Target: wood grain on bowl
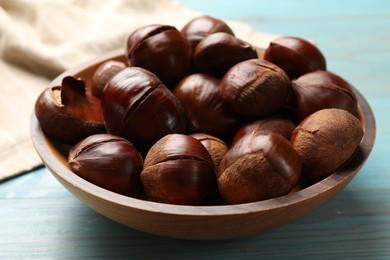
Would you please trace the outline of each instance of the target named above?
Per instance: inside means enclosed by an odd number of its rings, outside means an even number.
[[[64,152],[67,148],[59,147],[43,133],[34,114],[31,118],[31,134],[34,145],[43,162],[61,184],[87,205],[103,215],[131,228],[159,235],[176,238],[205,240],[233,238],[257,233],[286,224],[313,211],[328,201],[348,184],[364,164],[374,145],[376,133],[375,119],[372,111],[366,100],[358,91],[353,89],[358,99],[365,133],[360,145],[350,160],[334,173],[323,180],[313,185],[281,197],[257,202],[234,205],[212,206],[180,206],[158,203],[132,198],[109,191],[94,185],[79,177],[68,168]],[[110,59],[124,61],[123,50],[121,49],[106,54],[67,71],[56,78],[50,85],[58,85],[64,76],[71,75],[85,79],[88,87],[91,83],[90,79],[97,67],[103,62]]]

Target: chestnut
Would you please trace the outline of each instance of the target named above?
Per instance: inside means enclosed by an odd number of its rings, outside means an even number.
[[[307,84],[311,83],[318,84],[328,84],[337,85],[337,86],[342,88],[349,92],[351,96],[354,100],[357,100],[356,96],[353,90],[353,86],[343,78],[340,76],[332,72],[323,70],[315,70],[317,71],[310,72],[305,74],[300,77],[299,78],[300,82],[304,82]]]
[[[61,86],[55,86],[46,88],[38,97],[35,104],[35,114],[44,133],[56,140],[63,143],[72,145],[82,139],[93,134],[102,133],[106,132],[102,114],[100,100],[86,92],[85,82],[71,76],[67,76],[62,79]]]
[[[295,103],[298,120],[302,120],[316,111],[328,108],[335,108],[344,109],[356,116],[358,116],[358,112],[357,100],[351,86],[341,78],[334,74],[323,71],[315,71],[301,76],[297,79],[292,81],[292,87],[295,99]]]
[[[193,56],[193,72],[204,73],[221,79],[227,71],[233,66],[238,63],[245,60],[257,58],[257,53],[254,47],[250,44],[230,34],[222,32],[217,32],[207,36],[199,42],[194,51]]]
[[[73,146],[69,152],[68,159],[68,163],[72,171],[84,179],[96,185],[108,190],[124,195],[136,197],[142,193],[142,184],[139,177],[143,167],[143,161],[141,156],[134,146],[125,139],[109,134],[97,134],[89,136]]]
[[[144,69],[136,67],[129,67],[122,70],[109,80],[104,89],[101,100],[104,119],[105,124],[109,133],[123,137],[128,140],[143,154],[158,140],[165,135],[171,133],[184,133],[186,125],[186,117],[184,109],[177,99],[154,74]]]
[[[278,115],[263,118],[250,122],[246,124],[242,125],[236,133],[232,142],[232,147],[240,139],[249,134],[256,134],[273,133],[278,134],[289,140],[293,131],[294,131],[296,126],[293,121],[286,117]]]
[[[223,101],[227,103],[232,110],[241,115],[248,117],[253,117],[268,116],[277,113],[283,105],[288,93],[290,86],[290,80],[283,70],[274,64],[262,59],[250,59],[237,64],[230,69],[221,80],[220,91]]]
[[[295,79],[302,75],[315,70],[326,70],[326,61],[321,51],[312,43],[302,38],[290,36],[282,36],[270,42],[269,46],[266,49],[263,58],[277,65],[284,70],[291,79]]]
[[[180,134],[169,134],[164,137],[154,144],[146,155],[143,171],[141,173],[141,180],[145,189],[146,194],[150,200],[158,202],[185,205],[195,205],[200,203],[210,192],[216,181],[216,176],[213,162],[211,156],[201,142],[191,136]]]
[[[127,67],[128,66],[124,63],[119,61],[113,60],[108,60],[100,65],[96,70],[92,76],[91,89],[92,94],[99,98],[101,98],[104,86],[105,86],[108,80],[121,70]]]
[[[224,32],[229,34],[234,35],[232,29],[223,21],[219,19],[207,15],[203,15],[195,18],[188,22],[181,30],[181,32],[186,38],[189,42],[191,46],[193,52],[199,42],[208,35],[213,33],[220,32]]]
[[[287,194],[297,185],[300,179],[302,166],[299,155],[287,139],[278,134],[270,133],[260,135],[252,134],[247,134],[236,143],[226,154],[220,163],[218,175],[218,183],[219,191],[223,199],[229,204],[233,204],[253,202],[273,198]]]
[[[202,132],[227,140],[231,138],[239,125],[239,116],[230,109],[224,102],[221,97],[219,89],[220,80],[206,74],[196,73],[197,74],[192,74],[182,79],[175,88],[173,93],[181,102],[187,113],[187,115],[192,126],[192,132]]]
[[[204,146],[207,150],[211,156],[216,170],[218,170],[219,166],[220,163],[223,158],[229,149],[226,143],[222,140],[214,136],[202,133],[194,133],[196,134],[191,134],[191,136],[200,141]]]
[[[127,40],[126,53],[129,65],[134,66],[141,67],[150,71],[156,75],[168,88],[172,89],[180,79],[189,73],[191,62],[191,48],[189,43],[185,37],[175,27],[167,25],[150,25],[139,28],[130,35]]]
[[[302,163],[302,179],[305,183],[310,184],[314,183],[323,179],[330,175],[348,160],[356,150],[360,143],[364,133],[361,123],[358,119],[349,112],[341,109],[330,108],[332,109],[322,109],[312,114],[303,120],[296,128],[292,134],[290,141],[300,156]]]

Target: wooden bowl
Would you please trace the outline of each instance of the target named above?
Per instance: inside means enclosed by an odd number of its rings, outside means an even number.
[[[43,133],[34,114],[31,119],[31,132],[34,145],[37,152],[46,166],[64,187],[93,209],[105,216],[113,220],[135,229],[164,236],[177,238],[205,240],[233,238],[261,232],[283,225],[301,217],[319,207],[328,201],[348,184],[361,168],[371,152],[375,141],[376,131],[374,115],[366,100],[358,91],[354,89],[358,99],[361,113],[361,118],[364,126],[365,134],[359,147],[353,157],[341,168],[327,178],[313,185],[281,197],[258,202],[235,205],[209,206],[181,206],[158,203],[128,197],[114,193],[99,187],[77,176],[67,166],[66,158],[60,148]],[[123,50],[117,50],[94,59],[64,73],[57,77],[50,85],[59,85],[62,78],[66,75],[73,75],[84,79],[89,85],[91,76],[97,67],[103,62],[110,59],[124,60]]]

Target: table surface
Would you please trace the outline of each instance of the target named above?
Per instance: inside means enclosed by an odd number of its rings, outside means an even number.
[[[372,106],[377,122],[377,137],[375,146],[367,162],[352,182],[329,202],[309,215],[282,227],[256,235],[237,239],[217,241],[186,241],[156,236],[127,228],[108,219],[95,212],[79,201],[59,184],[46,168],[41,168],[0,184],[0,259],[65,258],[77,259],[118,258],[177,258],[206,259],[210,258],[237,259],[253,258],[300,259],[305,258],[328,259],[390,259],[390,160],[386,159],[389,153],[390,123],[388,113],[390,106],[390,1],[284,1],[278,0],[256,1],[225,1],[219,0],[201,1],[181,0],[185,5],[196,10],[216,17],[239,20],[247,23],[257,30],[274,34],[286,34],[314,39],[327,58],[329,70],[341,75],[358,88]]]

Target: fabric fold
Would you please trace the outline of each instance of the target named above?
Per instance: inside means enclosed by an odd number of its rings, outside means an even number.
[[[124,47],[125,40],[132,31],[141,26],[155,23],[175,25],[179,30],[186,23],[200,14],[172,0],[116,0],[106,1],[84,0],[0,0],[0,176],[0,180],[28,171],[38,166],[42,163],[35,151],[30,140],[30,118],[36,98],[52,79],[64,71],[78,64],[108,51]],[[245,23],[233,21],[226,21],[232,28],[238,37],[261,47],[266,47],[274,35],[256,32]]]

